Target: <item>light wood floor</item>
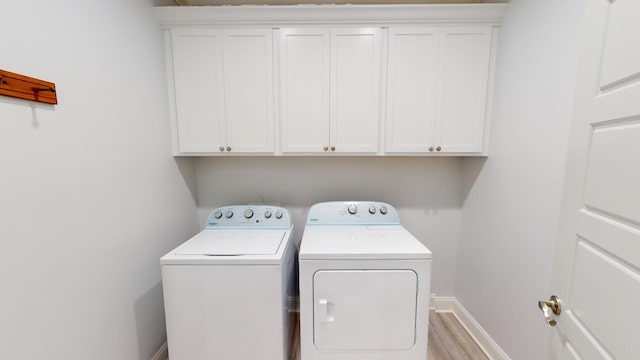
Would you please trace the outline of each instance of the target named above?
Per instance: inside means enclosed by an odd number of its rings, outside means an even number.
[[[430,319],[428,341],[428,360],[456,360],[460,359],[479,360],[488,360],[488,358],[463,327],[452,313],[436,313],[432,311],[430,314]]]
[[[432,311],[430,314],[428,340],[428,360],[488,360],[488,358],[465,330],[454,315],[450,313],[436,313]],[[297,316],[292,320],[295,322],[290,360],[300,360],[299,324]]]

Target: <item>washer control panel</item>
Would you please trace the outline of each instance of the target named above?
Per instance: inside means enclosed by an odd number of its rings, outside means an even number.
[[[324,202],[313,205],[310,209],[307,218],[307,225],[400,225],[398,213],[394,207],[386,203],[370,201],[345,201],[343,202]]]
[[[288,229],[292,226],[291,217],[287,209],[278,206],[260,205],[230,205],[232,206],[221,207],[216,209],[209,215],[205,229],[221,229],[238,228],[249,229],[253,228],[258,229]]]

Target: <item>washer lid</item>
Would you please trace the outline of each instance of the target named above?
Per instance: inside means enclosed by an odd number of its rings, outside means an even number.
[[[219,256],[242,255],[267,255],[276,254],[281,244],[287,230],[204,230],[175,250],[175,255],[200,255]]]
[[[312,259],[322,260],[341,259],[365,260],[370,259],[411,259],[426,260],[431,259],[431,252],[418,240],[399,224],[394,226],[307,226],[303,235],[299,255],[299,260]]]

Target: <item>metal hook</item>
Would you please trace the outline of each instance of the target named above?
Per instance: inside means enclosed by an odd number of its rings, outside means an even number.
[[[31,89],[35,92],[48,91],[50,91],[55,93],[56,92],[55,88],[50,87],[48,88],[35,88]]]

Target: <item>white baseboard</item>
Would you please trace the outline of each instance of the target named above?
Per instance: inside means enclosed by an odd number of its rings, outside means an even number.
[[[439,297],[434,295],[436,294],[431,294],[430,301],[430,310],[433,310],[437,312],[454,312],[454,304],[457,300],[453,297]]]
[[[493,360],[511,360],[508,356],[499,346],[470,314],[458,301],[455,297],[438,297],[432,294],[431,299],[431,309],[437,312],[448,312],[453,313],[462,325],[490,359]]]
[[[439,297],[432,294],[430,301],[430,308],[437,312],[444,312],[453,313],[462,325],[490,359],[491,360],[511,360],[508,356],[471,315],[458,301],[455,297]],[[150,360],[168,360],[168,349],[166,341]]]
[[[153,356],[150,360],[167,360],[169,359],[167,342],[164,342],[163,344]]]

